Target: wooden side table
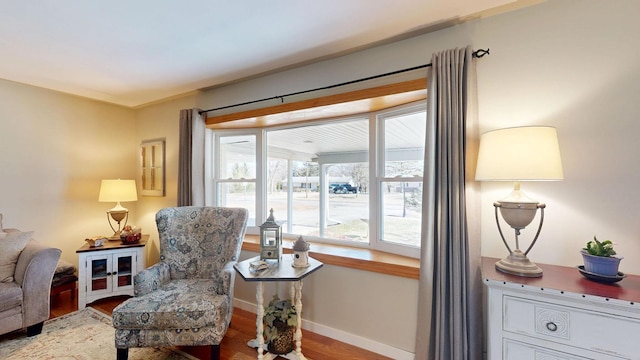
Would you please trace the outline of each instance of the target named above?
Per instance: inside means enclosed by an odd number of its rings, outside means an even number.
[[[286,281],[291,282],[291,294],[292,302],[295,306],[298,314],[298,322],[295,335],[296,347],[292,353],[281,356],[290,360],[304,360],[306,359],[302,353],[301,346],[302,330],[301,332],[302,316],[302,279],[311,274],[323,266],[321,262],[309,257],[309,266],[305,268],[296,268],[292,266],[294,260],[289,256],[284,256],[280,262],[274,261],[267,261],[270,265],[268,269],[257,272],[250,270],[250,263],[259,260],[259,256],[245,260],[234,265],[234,268],[246,282],[256,282],[257,286],[256,294],[257,306],[257,315],[256,324],[257,328],[256,339],[249,341],[248,345],[252,347],[257,347],[258,357],[259,360],[265,359],[270,360],[275,358],[280,355],[267,353],[263,354],[264,350],[263,327],[264,306],[263,291],[263,282]]]
[[[145,268],[144,248],[150,235],[143,235],[139,243],[125,245],[118,241],[108,241],[99,247],[92,247],[87,243],[77,250],[78,258],[78,309],[83,309],[87,304],[99,299],[113,296],[126,295],[134,296],[133,277]]]

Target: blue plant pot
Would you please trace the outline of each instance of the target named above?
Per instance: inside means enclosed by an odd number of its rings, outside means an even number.
[[[580,250],[583,257],[585,271],[592,273],[601,275],[606,276],[617,276],[620,262],[623,259],[620,257],[603,257],[591,255],[584,250]]]

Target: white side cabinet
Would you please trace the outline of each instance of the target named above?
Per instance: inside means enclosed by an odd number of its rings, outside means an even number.
[[[483,263],[483,281],[487,289],[485,298],[486,318],[487,360],[571,360],[594,359],[603,360],[640,359],[640,276],[630,276],[615,284],[601,284],[583,278],[576,268],[537,264],[543,268],[544,273],[542,278],[526,278],[499,273],[494,267],[495,259],[484,258]]]
[[[134,296],[133,278],[136,274],[145,268],[145,262],[144,249],[148,236],[144,236],[138,244],[124,245],[119,242],[110,241],[99,247],[91,247],[87,244],[76,251],[78,255],[78,308],[83,309],[87,304],[96,300],[112,296],[127,295]]]

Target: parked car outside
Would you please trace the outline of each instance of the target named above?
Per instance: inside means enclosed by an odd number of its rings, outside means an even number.
[[[330,190],[335,194],[346,194],[351,193],[356,194],[357,192],[357,188],[349,184],[342,184],[335,186]]]

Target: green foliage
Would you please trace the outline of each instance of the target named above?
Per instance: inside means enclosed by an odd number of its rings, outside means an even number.
[[[263,333],[267,342],[276,339],[280,336],[276,324],[279,322],[288,326],[297,326],[298,317],[295,307],[292,305],[290,300],[282,300],[275,294],[273,298],[265,309],[263,318],[264,328]]]
[[[601,242],[597,240],[596,236],[594,236],[594,240],[587,242],[586,247],[582,249],[585,250],[591,255],[603,257],[610,257],[617,254],[613,248],[613,244],[610,240],[606,240]]]

